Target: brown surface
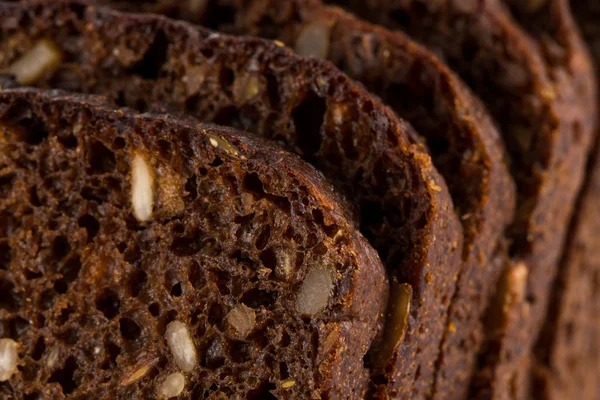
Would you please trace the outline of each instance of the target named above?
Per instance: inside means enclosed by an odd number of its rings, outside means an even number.
[[[600,394],[598,379],[600,372],[600,212],[598,205],[600,194],[600,144],[597,137],[593,156],[588,165],[588,173],[584,188],[578,200],[577,214],[572,222],[557,282],[553,295],[544,329],[537,342],[535,352],[537,363],[534,370],[532,387],[540,398],[549,399],[575,398],[580,399],[597,399]],[[597,23],[600,16],[600,5],[595,1],[577,1],[572,3],[574,16],[592,52],[596,65],[597,72],[600,64],[600,31]]]
[[[419,338],[421,352],[396,360],[394,369],[378,370],[375,382],[386,381],[387,385],[374,385],[373,391],[400,397],[430,389],[437,367],[437,387],[447,392],[447,386],[458,379],[466,383],[469,378],[469,368],[456,368],[456,365],[472,364],[482,331],[479,320],[502,264],[489,262],[497,240],[512,217],[514,202],[513,184],[503,160],[504,150],[498,133],[483,107],[457,77],[432,54],[400,32],[392,32],[362,21],[337,8],[322,6],[318,0],[263,0],[245,1],[223,0],[210,2],[196,12],[189,12],[189,2],[167,1],[144,3],[109,2],[112,6],[130,10],[160,12],[212,26],[222,31],[256,35],[279,40],[300,51],[301,42],[308,32],[313,32],[310,45],[314,49],[325,49],[322,54],[351,77],[364,83],[371,92],[377,94],[400,115],[408,120],[427,141],[434,163],[447,182],[465,232],[463,255],[464,263],[460,273],[458,291],[452,301],[449,318],[429,328],[426,334]],[[420,378],[415,382],[417,370]]]
[[[598,199],[600,195],[600,171],[597,149],[596,155],[590,165],[588,178],[577,205],[578,212],[571,224],[570,232],[561,266],[561,271],[557,279],[544,328],[536,343],[535,358],[537,362],[534,366],[531,386],[538,399],[597,399],[600,394],[598,379],[600,372],[600,302],[598,294],[600,290],[600,214],[598,208]]]
[[[236,126],[276,139],[314,164],[342,190],[349,194],[359,207],[362,232],[371,240],[388,267],[390,276],[412,284],[414,296],[409,323],[409,334],[443,324],[461,264],[462,231],[443,180],[434,169],[428,155],[410,126],[397,118],[377,100],[326,63],[300,58],[270,42],[216,35],[202,29],[150,16],[131,16],[59,2],[54,5],[34,6],[4,5],[0,8],[5,28],[1,51],[5,56],[0,65],[7,66],[42,37],[54,38],[65,49],[65,64],[54,75],[36,83],[41,87],[58,87],[105,94],[121,104],[143,109],[147,103],[174,112],[185,111],[203,120]],[[416,353],[415,345],[399,350],[398,359]],[[322,120],[322,125],[306,122]]]
[[[163,338],[166,324],[175,319],[191,328],[201,364],[186,376],[185,397],[199,398],[218,391],[250,398],[289,397],[351,397],[365,385],[362,358],[381,326],[388,286],[380,259],[357,230],[336,193],[315,169],[273,145],[226,128],[196,124],[187,125],[172,118],[143,116],[101,107],[83,97],[6,89],[0,95],[2,195],[0,201],[2,220],[2,286],[1,335],[20,342],[20,372],[0,387],[4,400],[41,394],[46,398],[93,398],[154,399],[158,383],[177,368]],[[155,173],[157,201],[151,221],[140,223],[132,216],[130,166],[134,154],[142,154]],[[335,281],[327,307],[310,317],[295,312],[296,297],[305,277],[316,265],[331,268]],[[241,303],[254,309],[257,323],[242,341],[222,318]],[[136,360],[154,360],[149,372],[134,384],[124,385],[127,376],[139,367]],[[208,135],[221,137],[237,150],[236,154],[211,147]],[[286,278],[278,272],[284,256],[295,260]],[[286,389],[279,385],[293,379],[296,385]],[[161,192],[166,190],[172,195],[164,201]],[[54,364],[50,356],[59,352]]]
[[[558,90],[572,92],[572,104],[567,104],[568,110],[576,109],[581,116],[587,116],[586,123],[589,129],[597,126],[591,118],[597,116],[596,82],[591,75],[587,50],[571,13],[568,0],[551,0],[519,3],[506,0],[520,26],[530,34],[545,61],[548,72]],[[569,330],[567,318],[557,317],[556,307],[562,292],[562,280],[572,274],[564,255],[558,269],[558,276],[543,299],[543,303],[547,308],[544,315],[545,321],[540,331],[526,337],[526,351],[534,353],[524,355],[533,359],[528,361],[521,358],[517,365],[518,370],[512,377],[514,392],[512,398],[518,399],[541,398],[592,398],[591,392],[583,393],[592,385],[580,374],[575,380],[578,368],[573,366],[575,358],[570,354],[571,346],[563,344],[554,346],[549,342],[545,343],[544,337],[551,336],[557,331],[560,337]],[[564,370],[551,378],[554,383],[541,390],[535,382],[531,382],[531,367],[535,368],[534,375],[538,375],[536,361],[546,359],[545,352],[558,352],[563,366],[556,368]],[[521,321],[517,320],[514,326],[513,337],[522,337],[520,332],[524,332]],[[567,243],[564,251],[568,253],[574,233],[572,225],[566,238]],[[583,202],[590,202],[580,197],[574,209],[577,213],[581,208]],[[575,345],[586,347],[589,342],[583,341]],[[587,376],[594,380],[592,371],[588,371]],[[572,377],[565,375],[566,371],[571,371]],[[592,216],[589,223],[595,223]],[[586,355],[580,360],[584,360],[590,355]],[[550,388],[555,385],[561,389]],[[563,384],[570,388],[564,390]],[[591,168],[587,167],[588,175]],[[566,365],[567,359],[571,361]]]
[[[573,205],[582,180],[586,156],[589,148],[594,122],[590,107],[581,106],[587,95],[577,81],[588,87],[594,87],[590,65],[585,54],[574,48],[571,42],[557,43],[558,50],[567,54],[550,64],[534,39],[521,30],[501,4],[494,0],[480,0],[471,2],[404,0],[372,0],[362,1],[342,0],[335,3],[353,4],[360,14],[389,27],[403,30],[426,44],[448,62],[482,99],[499,123],[511,158],[512,172],[518,187],[517,216],[508,234],[513,243],[511,247],[512,262],[508,264],[507,274],[523,261],[529,270],[525,294],[522,301],[513,302],[499,321],[492,321],[480,360],[471,396],[504,398],[510,396],[511,381],[522,358],[527,357],[542,324]],[[510,296],[505,301],[496,303],[503,307]]]

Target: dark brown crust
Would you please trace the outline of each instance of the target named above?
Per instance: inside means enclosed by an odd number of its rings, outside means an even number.
[[[403,29],[438,52],[471,86],[482,98],[503,129],[504,138],[512,159],[512,169],[519,191],[517,216],[509,233],[513,243],[511,250],[515,261],[524,261],[529,271],[525,300],[514,305],[504,316],[499,330],[489,330],[471,396],[500,396],[508,389],[519,360],[527,355],[541,326],[545,312],[550,286],[556,271],[562,245],[573,205],[582,180],[584,165],[592,134],[593,120],[588,108],[581,108],[580,93],[574,88],[572,75],[582,75],[589,86],[592,81],[589,62],[583,54],[577,52],[562,65],[547,65],[535,41],[519,28],[501,4],[494,0],[478,0],[470,2],[439,1],[433,2],[401,0],[393,1],[370,0],[366,1],[340,1],[353,4],[356,10],[385,25]]]
[[[434,377],[434,369],[440,369],[436,385],[442,388],[466,370],[454,368],[465,363],[464,358],[474,357],[472,350],[476,345],[470,338],[482,337],[479,318],[486,306],[486,300],[499,272],[500,264],[488,262],[498,238],[512,218],[514,203],[514,184],[503,161],[504,149],[497,131],[481,104],[452,72],[432,54],[403,34],[364,22],[337,8],[322,6],[318,0],[272,0],[236,1],[223,0],[209,4],[195,14],[186,9],[188,3],[170,2],[136,4],[109,2],[112,6],[165,13],[239,34],[252,34],[279,40],[294,48],[304,30],[317,25],[327,32],[323,40],[328,48],[327,58],[351,77],[363,83],[411,123],[430,144],[434,164],[446,179],[465,232],[463,255],[464,262],[448,319],[438,327],[445,330],[439,352],[436,348],[422,355],[422,361],[408,363],[399,359],[394,370],[376,372],[386,376],[387,385],[375,386],[372,390],[400,397],[412,392],[428,390]],[[441,329],[430,327],[426,340],[431,343],[437,343]],[[217,9],[226,7],[231,11],[219,19]],[[419,382],[411,382],[418,367]],[[439,362],[430,364],[436,356]],[[428,99],[436,99],[429,106]],[[421,389],[413,389],[413,383]]]
[[[321,131],[328,146],[325,151],[305,155],[342,189],[349,190],[353,196],[385,204],[394,208],[386,215],[397,218],[402,215],[407,199],[416,206],[406,216],[405,228],[378,236],[365,231],[376,247],[386,252],[390,275],[413,285],[415,297],[411,309],[412,317],[408,335],[424,330],[434,329],[441,334],[449,303],[454,293],[456,276],[461,265],[462,231],[443,180],[431,165],[430,158],[409,125],[400,121],[378,101],[327,64],[319,61],[300,58],[270,42],[219,35],[189,25],[151,16],[126,15],[99,8],[70,7],[61,1],[41,6],[4,5],[0,10],[4,20],[13,24],[12,32],[18,32],[28,41],[4,42],[6,56],[1,65],[7,65],[37,38],[47,36],[54,37],[64,45],[70,42],[72,54],[78,54],[79,61],[72,60],[73,70],[65,68],[56,75],[68,72],[79,76],[61,80],[56,78],[40,82],[39,86],[76,84],[71,89],[101,93],[118,100],[118,90],[126,90],[120,101],[133,106],[139,98],[149,103],[159,101],[168,111],[177,112],[185,110],[205,120],[214,120],[219,115],[207,113],[200,96],[221,95],[231,89],[237,97],[236,88],[221,88],[215,84],[215,72],[225,65],[232,71],[236,82],[256,73],[262,84],[275,76],[279,92],[276,96],[275,119],[287,120],[286,125],[249,114],[250,121],[241,119],[242,127],[264,135],[277,138],[293,150],[301,152],[289,115],[308,90],[325,100],[327,111]],[[145,79],[134,72],[159,32],[168,40],[167,57],[156,79]],[[375,162],[367,158],[370,163],[363,178],[355,161],[346,160],[345,151],[365,152],[383,161],[385,182],[381,182],[376,173],[371,171]],[[419,346],[437,351],[437,344],[425,337],[420,343],[408,340],[395,357],[412,363]],[[261,87],[261,93],[247,105],[260,108],[258,100],[265,104],[273,103],[273,96]],[[196,80],[200,88],[195,88],[182,84],[182,77],[191,72],[207,74]],[[212,66],[203,71],[192,68],[193,58],[199,58],[206,62],[202,54],[209,54]],[[364,138],[359,149],[339,148],[339,144],[349,142],[342,137]],[[406,172],[417,187],[406,192],[398,191],[407,181]],[[244,65],[251,58],[257,60],[258,71],[247,72]],[[27,13],[31,22],[25,29],[19,23],[22,13]],[[84,37],[83,43],[65,39],[71,29],[71,37]],[[335,107],[342,112],[341,123],[335,123]],[[191,108],[190,104],[200,106],[202,113]],[[376,205],[368,205],[363,208],[363,213]],[[206,89],[212,89],[211,95],[205,95]],[[218,107],[222,107],[224,100],[220,98]],[[347,125],[343,120],[354,121]]]
[[[234,130],[211,125],[187,124],[170,117],[143,115],[105,108],[83,96],[27,90],[5,90],[0,95],[0,119],[6,124],[11,111],[16,107],[28,109],[48,127],[48,139],[30,146],[29,150],[35,153],[35,146],[55,146],[57,136],[79,123],[92,129],[81,128],[75,139],[82,144],[91,136],[99,140],[110,139],[123,135],[135,151],[138,145],[152,151],[159,148],[160,139],[168,140],[177,155],[173,157],[154,154],[158,164],[170,163],[176,171],[198,172],[201,164],[208,167],[211,159],[218,157],[221,163],[238,166],[245,171],[254,171],[259,177],[280,177],[280,181],[270,180],[268,191],[280,196],[291,195],[297,187],[304,194],[309,208],[320,211],[329,226],[338,226],[344,233],[344,240],[328,249],[349,262],[348,269],[337,271],[340,284],[339,295],[330,311],[315,319],[314,326],[321,342],[332,329],[338,329],[335,352],[326,351],[320,345],[315,359],[320,361],[314,372],[317,385],[310,387],[310,392],[319,397],[327,394],[333,398],[350,398],[366,384],[362,358],[382,325],[382,314],[386,305],[387,283],[383,267],[376,253],[356,229],[338,195],[320,173],[302,160],[259,138],[243,135]],[[44,313],[45,322],[16,331],[6,330],[14,320],[35,321],[40,311],[35,303],[0,311],[0,325],[5,333],[20,343],[21,365],[24,371],[34,371],[41,383],[23,373],[16,374],[9,383],[0,385],[0,392],[9,398],[19,398],[41,391],[54,398],[63,398],[59,386],[45,383],[45,379],[55,375],[56,368],[46,368],[47,355],[29,356],[35,353],[36,337],[44,336],[47,343],[63,340],[49,326],[60,325],[59,314]],[[101,359],[88,352],[88,356],[76,353],[90,347],[96,332],[115,330],[109,319],[97,319],[92,330],[79,326],[77,346],[71,343],[63,348],[76,360],[77,370],[72,396],[88,396],[130,399],[154,397],[158,380],[147,379],[130,386],[119,385],[124,373],[115,373],[100,385],[95,376],[100,370]],[[88,244],[81,258],[82,266],[67,295],[56,303],[79,296],[93,297],[103,289],[96,284],[106,279],[101,274],[110,272],[89,261],[96,251],[102,254],[97,241]],[[31,299],[37,299],[44,287],[38,280],[31,281],[23,269],[28,258],[25,252],[16,255],[1,271],[3,286],[9,282],[17,289],[6,298],[26,293]],[[155,337],[149,338],[144,350],[157,356],[169,358],[160,327],[155,329],[153,320],[145,329],[155,332]],[[4,216],[12,206],[25,206],[26,202],[19,194],[21,189],[8,183],[1,199]],[[233,157],[224,151],[214,149],[210,144],[207,134],[220,136],[240,151]],[[4,153],[2,157],[3,173],[21,175],[13,154]],[[129,348],[124,347],[115,367],[124,372],[132,367]],[[200,371],[196,370],[187,376],[188,388],[185,393],[190,396],[193,386],[202,382]],[[9,236],[0,241],[18,250],[17,241],[24,238],[18,228]],[[308,393],[309,383],[298,381],[290,393]],[[81,307],[75,313],[95,319],[98,310]],[[24,148],[3,135],[3,147]],[[117,280],[109,288],[119,292],[124,283]],[[159,226],[165,221],[159,209],[155,218]],[[174,307],[180,318],[191,311]],[[159,375],[174,369],[172,363],[164,366]],[[356,379],[339,379],[340,371]],[[132,300],[121,297],[123,308]],[[129,309],[129,315],[136,314],[135,307]],[[152,222],[145,229],[154,230]],[[60,386],[66,385],[63,380],[59,377]],[[107,238],[101,233],[99,242]],[[131,212],[129,207],[124,207],[125,213]],[[88,285],[88,291],[79,291]],[[88,304],[82,298],[79,304]]]
[[[588,164],[586,181],[577,203],[575,216],[571,223],[559,274],[557,278],[544,327],[537,341],[534,354],[536,362],[534,366],[531,387],[540,399],[563,399],[567,398],[596,399],[600,393],[597,378],[600,372],[600,303],[598,294],[600,290],[600,212],[598,208],[598,199],[600,195],[600,137],[597,136],[592,156]],[[596,1],[577,1],[572,3],[574,17],[585,38],[595,60],[597,74],[600,63],[600,32],[596,23],[600,17],[600,9]],[[570,23],[571,13],[565,9],[564,17]]]

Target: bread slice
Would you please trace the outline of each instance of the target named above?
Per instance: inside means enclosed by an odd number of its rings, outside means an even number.
[[[597,378],[600,373],[600,315],[599,283],[600,269],[600,213],[598,209],[598,198],[600,194],[600,151],[597,144],[594,156],[589,163],[587,179],[576,206],[577,211],[571,224],[559,272],[553,290],[545,322],[534,348],[534,362],[530,384],[530,389],[539,399],[590,399],[597,398],[600,391]]]
[[[587,198],[595,195],[589,186],[594,185],[593,158],[587,169],[589,176],[575,206],[575,213],[583,212],[571,224],[558,273],[549,295],[549,301],[544,324],[535,344],[531,362],[523,362],[517,378],[520,381],[515,398],[527,399],[533,396],[544,399],[555,398],[594,398],[597,391],[593,365],[589,355],[595,353],[594,345],[588,338],[574,334],[576,323],[571,322],[590,310],[584,305],[580,311],[575,308],[581,297],[592,290],[587,277],[583,277],[572,268],[581,268],[580,261],[571,262],[570,257],[580,258],[581,252],[574,256],[570,247],[585,236],[585,243],[593,243],[594,237],[588,233],[595,222],[594,214],[589,214],[592,201]],[[586,59],[588,51],[571,12],[569,0],[551,0],[527,5],[514,0],[505,0],[516,20],[535,40],[540,52],[544,58],[550,74],[558,82],[566,102],[588,118],[582,120],[588,125],[585,130],[592,130],[597,117],[597,86]],[[575,367],[567,360],[578,359]],[[594,274],[583,267],[586,274]],[[576,233],[584,229],[586,233]],[[565,291],[575,291],[565,295]],[[584,330],[584,335],[591,333]]]
[[[39,45],[47,48],[61,44],[63,62],[57,67],[46,69],[29,81],[39,87],[58,87],[106,95],[121,104],[142,109],[151,103],[173,113],[184,112],[204,120],[240,127],[278,141],[310,161],[354,201],[362,231],[379,252],[394,287],[387,330],[376,353],[381,364],[400,359],[416,362],[431,360],[438,348],[461,264],[462,230],[443,179],[434,168],[425,147],[410,125],[399,119],[378,100],[326,62],[298,57],[278,43],[256,39],[232,37],[155,16],[123,14],[100,7],[88,7],[79,2],[46,2],[36,5],[2,4],[0,14],[5,22],[2,52],[7,55],[0,64],[12,70]],[[53,38],[54,44],[49,46],[46,38]]]
[[[482,330],[479,319],[486,306],[486,301],[501,269],[501,264],[490,261],[498,239],[513,216],[514,198],[514,184],[504,162],[504,148],[498,133],[483,107],[458,78],[431,53],[400,32],[392,32],[362,21],[338,8],[323,6],[318,0],[236,1],[222,0],[207,3],[193,11],[188,2],[175,1],[142,3],[107,2],[112,6],[137,11],[148,10],[165,13],[212,26],[220,30],[234,33],[257,35],[282,41],[301,54],[328,59],[351,77],[363,83],[392,107],[400,115],[407,119],[427,141],[435,165],[446,180],[465,233],[463,249],[463,264],[440,347],[418,360],[398,359],[393,367],[376,368],[374,382],[387,382],[375,385],[372,392],[382,392],[389,396],[406,396],[415,390],[423,392],[430,389],[436,368],[440,368],[436,386],[444,387],[459,379],[466,384],[469,378],[468,369],[455,367],[473,361]],[[432,332],[426,332],[427,340],[432,341]],[[415,381],[417,370],[420,378]]]
[[[70,94],[29,90],[4,90],[0,96],[2,254],[1,284],[3,288],[1,318],[2,336],[18,343],[18,369],[0,388],[3,398],[20,398],[41,395],[50,398],[159,398],[180,372],[185,376],[184,394],[193,398],[234,394],[246,398],[292,397],[297,398],[354,398],[367,380],[362,359],[383,323],[388,283],[380,259],[357,229],[346,206],[320,173],[303,161],[268,142],[227,128],[107,108],[94,99]]]
[[[341,0],[334,3],[343,3],[364,15],[389,27],[404,30],[440,54],[483,100],[499,123],[511,158],[512,170],[518,189],[517,216],[509,232],[512,259],[500,288],[508,282],[512,288],[497,305],[498,310],[506,308],[506,313],[491,311],[488,317],[488,343],[480,358],[479,373],[472,396],[479,391],[484,397],[507,390],[519,360],[526,357],[542,324],[573,205],[582,180],[585,162],[592,135],[593,119],[588,107],[580,107],[582,100],[576,80],[592,83],[590,63],[584,53],[566,51],[568,60],[552,65],[548,64],[540,51],[536,41],[519,27],[505,7],[497,1],[467,2],[384,1],[376,0],[359,1]]]
[[[597,135],[592,157],[588,164],[586,181],[577,203],[575,216],[571,223],[559,274],[556,282],[544,327],[535,347],[535,368],[531,387],[542,399],[581,398],[579,399],[597,398],[600,393],[597,377],[600,373],[600,305],[599,289],[600,265],[600,211],[598,207],[598,198],[600,194],[600,140]],[[572,3],[574,17],[592,52],[597,71],[600,64],[600,33],[597,26],[600,10],[599,4],[594,1],[580,1]],[[568,11],[559,17],[563,21],[572,17]]]

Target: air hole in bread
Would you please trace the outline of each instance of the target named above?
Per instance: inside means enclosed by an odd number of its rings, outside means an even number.
[[[270,292],[254,288],[244,293],[240,300],[240,302],[252,308],[257,309],[261,307],[268,307],[272,305],[276,301],[276,297],[275,293]]]
[[[272,108],[276,108],[280,106],[281,100],[279,89],[279,85],[276,77],[272,74],[266,74],[267,88],[267,94]]]
[[[77,388],[78,384],[74,378],[75,372],[77,371],[78,367],[75,357],[68,357],[64,364],[62,368],[54,372],[51,376],[48,381],[49,383],[56,382],[61,386],[63,394],[67,395],[73,392]]]
[[[39,361],[42,356],[43,355],[46,348],[45,339],[42,335],[36,341],[33,352],[32,352],[31,356],[34,360]]]
[[[249,393],[247,399],[250,400],[275,400],[278,398],[272,394],[271,391],[276,389],[276,384],[269,382],[262,382],[258,388],[254,390]]]
[[[30,322],[22,317],[14,317],[10,321],[11,338],[18,341],[22,339],[22,337],[25,333],[30,327]]]
[[[156,317],[160,315],[160,304],[155,302],[153,303],[151,303],[148,307],[148,309],[150,313],[153,317]]]
[[[103,347],[104,349],[104,358],[100,366],[101,369],[107,370],[114,369],[117,365],[117,358],[121,352],[121,348],[111,341],[106,341]]]
[[[97,296],[96,301],[96,307],[107,319],[112,319],[119,314],[120,308],[120,301],[118,296],[113,290],[105,289],[101,294]]]
[[[40,295],[38,304],[41,310],[46,310],[53,306],[56,295],[56,292],[52,289],[46,289]]]
[[[15,176],[14,174],[8,174],[1,177],[0,178],[0,196],[4,197],[8,195],[12,189]]]
[[[0,124],[5,124],[11,127],[13,127],[12,134],[16,135],[17,140],[30,145],[40,145],[48,135],[48,128],[44,122],[32,112],[32,111],[26,104],[17,103],[6,113]]]
[[[206,284],[206,279],[203,271],[200,266],[196,261],[191,261],[189,268],[188,277],[189,281],[194,289],[198,290],[203,288]]]
[[[75,149],[78,145],[78,140],[76,136],[72,134],[68,134],[64,135],[58,136],[58,140],[65,149]]]
[[[68,258],[66,262],[57,271],[62,275],[62,279],[67,285],[71,283],[76,280],[80,271],[82,265],[80,259],[79,255],[75,254]]]
[[[162,30],[158,30],[152,42],[141,60],[132,68],[132,72],[141,76],[147,79],[155,79],[160,76],[161,71],[167,59],[168,54],[169,42],[165,34]]]
[[[313,92],[309,92],[299,105],[292,111],[292,116],[296,130],[297,145],[301,150],[303,155],[309,158],[319,151],[322,139],[321,130],[325,114],[327,108],[325,99],[321,98]]]
[[[221,304],[217,303],[213,303],[210,307],[208,311],[208,322],[212,325],[216,327],[220,330],[222,330],[224,325],[224,318],[226,314],[224,308]]]
[[[147,275],[145,271],[138,269],[133,272],[130,277],[128,286],[129,288],[129,292],[132,297],[137,297],[145,286],[147,279]]]
[[[220,69],[219,74],[219,83],[223,89],[231,88],[235,79],[235,75],[234,71],[229,68],[224,67]]]
[[[0,278],[0,309],[5,309],[11,311],[13,311],[19,308],[21,303],[21,297],[16,293],[14,283],[7,278],[3,277],[4,278]]]
[[[114,171],[116,165],[116,161],[114,153],[101,142],[97,141],[92,141],[88,146],[87,154],[88,160],[88,168],[87,173],[92,175],[95,174],[102,174],[112,172]]]
[[[100,228],[100,225],[97,219],[93,215],[87,214],[81,217],[80,217],[78,221],[78,225],[86,230],[86,243],[90,243],[98,233]]]
[[[5,270],[9,268],[11,261],[11,249],[7,241],[5,240],[0,240],[0,270]]]
[[[139,338],[141,334],[142,330],[138,323],[133,320],[129,318],[122,318],[119,320],[119,324],[122,337],[127,340],[135,340]]]
[[[133,265],[137,265],[141,258],[141,251],[139,245],[136,243],[132,243],[127,249],[124,254],[124,258],[125,262],[126,262]]]
[[[59,314],[57,320],[57,325],[61,326],[65,324],[69,319],[75,310],[75,309],[72,305],[68,305],[62,309]],[[67,340],[71,341],[69,333],[68,335],[64,335]]]

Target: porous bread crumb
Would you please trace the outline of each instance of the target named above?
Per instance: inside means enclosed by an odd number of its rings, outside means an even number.
[[[183,197],[183,185],[181,176],[172,169],[167,166],[160,165],[157,171],[158,189],[157,187],[158,197],[158,206],[162,213],[165,213],[170,216],[176,215],[182,212],[185,206],[185,203]]]

